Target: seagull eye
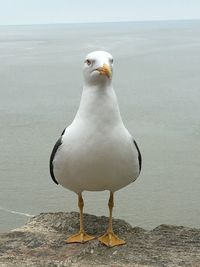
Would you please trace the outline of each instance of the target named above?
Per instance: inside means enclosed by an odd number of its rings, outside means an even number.
[[[113,64],[113,58],[111,58],[110,61],[111,64]]]
[[[85,63],[89,66],[92,64],[92,61],[88,59],[84,61],[86,62]]]

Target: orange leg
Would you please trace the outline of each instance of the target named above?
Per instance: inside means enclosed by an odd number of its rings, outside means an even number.
[[[87,232],[84,231],[83,220],[83,211],[84,203],[81,192],[78,196],[78,204],[80,211],[80,228],[79,232],[69,237],[66,241],[66,243],[84,243],[91,240],[95,238],[96,237],[91,236],[85,233]]]
[[[102,236],[98,238],[99,241],[105,245],[109,247],[113,247],[114,246],[125,244],[125,241],[120,239],[114,234],[112,226],[112,210],[114,206],[113,196],[113,192],[110,192],[110,196],[108,204],[109,208],[109,224],[107,232]]]

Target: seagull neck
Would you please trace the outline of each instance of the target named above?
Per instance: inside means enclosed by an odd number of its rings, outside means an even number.
[[[84,84],[83,89],[83,94],[86,91],[91,91],[96,92],[96,94],[100,93],[100,94],[107,91],[108,90],[113,90],[112,84],[110,84],[110,83],[105,86],[105,84],[101,83],[103,84],[97,84],[99,85],[93,84],[95,85],[90,85]]]
[[[120,123],[122,122],[118,104],[116,96],[114,91],[112,85],[106,87],[96,86],[92,86],[88,87],[84,86],[81,98],[80,104],[77,115],[79,118],[83,118],[85,119],[99,121],[99,118],[105,122],[106,121],[110,123]]]

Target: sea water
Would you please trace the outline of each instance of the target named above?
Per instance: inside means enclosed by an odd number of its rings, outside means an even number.
[[[114,217],[124,219],[133,225],[151,229],[162,223],[200,227],[200,21],[174,21],[170,22],[147,22],[84,24],[19,26],[0,26],[0,232],[15,228],[25,223],[30,216],[49,211],[70,211],[77,210],[77,198],[74,193],[54,184],[49,174],[49,157],[54,144],[64,128],[72,122],[78,108],[82,89],[82,66],[85,55],[94,50],[105,50],[114,55],[114,87],[117,94],[123,121],[138,143],[143,157],[143,165],[141,174],[137,181],[115,193]],[[84,192],[85,212],[97,215],[108,215],[107,201],[109,196],[109,192]]]

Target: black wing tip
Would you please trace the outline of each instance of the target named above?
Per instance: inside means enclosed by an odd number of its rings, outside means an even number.
[[[55,177],[53,170],[53,160],[56,152],[54,148],[55,148],[56,145],[55,145],[51,154],[49,164],[50,173],[51,177],[54,182],[54,183],[58,185],[58,183]]]
[[[56,179],[53,171],[53,161],[56,153],[58,149],[62,143],[62,134],[60,138],[59,138],[54,146],[51,154],[49,163],[50,173],[51,176],[53,181],[58,185],[59,184]]]
[[[50,174],[52,179],[56,185],[60,185],[59,184],[56,179],[53,172],[53,163],[52,166],[50,164]]]
[[[142,158],[141,153],[137,144],[135,140],[133,139],[134,144],[138,152],[138,156],[139,166],[139,172],[141,172],[142,166]]]
[[[50,173],[51,177],[54,182],[54,183],[58,185],[59,184],[56,179],[53,171],[53,160],[55,155],[57,151],[57,150],[62,143],[62,136],[64,135],[66,128],[62,131],[61,136],[57,141],[56,144],[55,144],[50,157],[49,165]]]

